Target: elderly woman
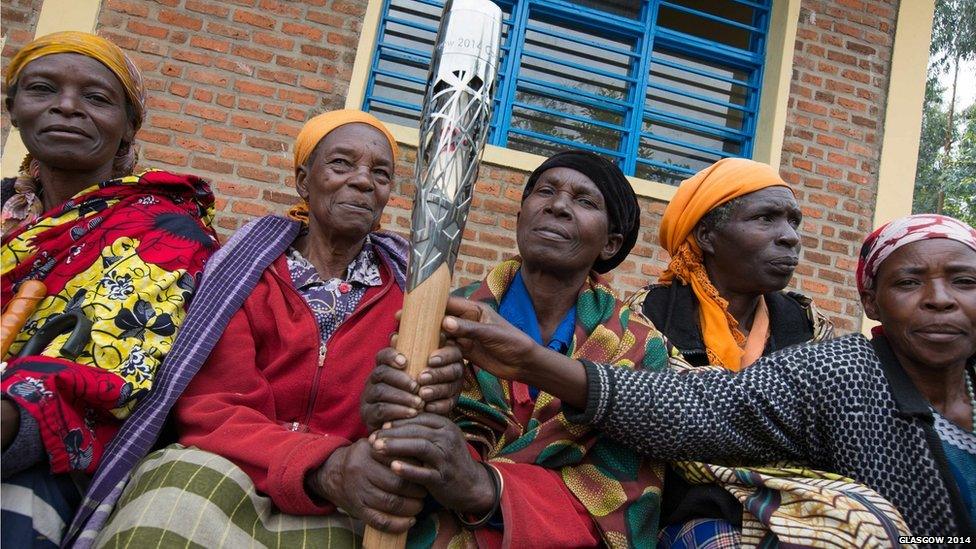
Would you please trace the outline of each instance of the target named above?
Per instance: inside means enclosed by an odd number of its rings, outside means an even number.
[[[122,421],[153,385],[156,371],[172,344],[206,259],[217,246],[211,227],[213,197],[207,185],[198,178],[159,171],[133,172],[136,160],[132,141],[145,116],[141,74],[119,48],[96,35],[68,31],[38,38],[21,49],[11,61],[6,77],[8,111],[29,152],[19,178],[3,181],[1,301],[7,303],[24,280],[41,280],[48,291],[10,348],[2,380],[3,545],[58,544],[89,476],[99,465]],[[72,343],[62,331],[45,332],[70,315],[76,323]]]
[[[395,139],[377,118],[358,111],[333,111],[307,121],[295,142],[295,183],[303,203],[291,211],[292,221],[274,215],[255,221],[237,233],[208,266],[193,314],[213,315],[212,325],[226,326],[209,355],[174,407],[179,443],[147,457],[137,469],[97,544],[146,546],[178,541],[207,547],[267,545],[300,546],[305,536],[339,546],[356,544],[364,522],[394,530],[405,530],[422,506],[423,488],[400,481],[385,465],[373,459],[359,412],[360,394],[378,350],[387,346],[396,326],[395,315],[402,305],[407,244],[400,236],[375,230],[392,189],[397,148]],[[458,386],[437,385],[440,370],[460,378],[460,353],[452,349],[439,352],[430,364],[446,366],[427,371],[419,385],[431,411],[445,413]],[[188,358],[182,377],[194,373]],[[220,301],[235,303],[221,310]]]
[[[760,357],[791,345],[831,338],[833,329],[829,320],[815,310],[810,299],[793,292],[783,292],[798,263],[800,240],[797,232],[802,216],[792,190],[769,165],[742,158],[725,158],[683,182],[662,216],[659,236],[661,245],[670,253],[672,259],[657,284],[646,288],[630,299],[633,306],[640,309],[682,353],[685,359],[693,365],[718,365],[733,371],[746,367]]]
[[[825,340],[834,336],[831,322],[816,310],[811,300],[801,294],[783,291],[797,266],[800,247],[798,231],[802,214],[792,191],[771,166],[743,158],[725,158],[683,181],[662,216],[659,239],[672,258],[659,283],[636,293],[630,301],[632,307],[643,312],[693,366],[713,364],[736,372],[763,356],[792,345]],[[715,538],[735,539],[742,525],[742,505],[728,490],[713,483],[702,484],[699,470],[709,465],[681,463],[669,470],[662,504],[663,547],[703,546]]]
[[[581,547],[603,545],[618,547],[654,545],[663,466],[647,461],[592,429],[578,429],[564,420],[560,401],[534,385],[501,380],[472,361],[453,421],[428,413],[410,414],[406,378],[380,365],[364,395],[364,415],[370,426],[412,414],[395,428],[378,430],[372,438],[378,459],[392,460],[391,467],[401,479],[424,486],[436,502],[411,531],[410,543],[425,546]],[[610,271],[628,256],[639,230],[639,207],[631,185],[616,166],[600,157],[581,150],[555,154],[532,173],[525,187],[516,230],[519,256],[494,267],[482,283],[467,288],[464,294],[512,322],[526,338],[562,356],[608,363],[617,368],[658,370],[666,366],[669,354],[658,333],[629,311],[598,274]],[[378,403],[400,405],[396,414]]]
[[[487,308],[455,299],[448,308],[464,318],[446,317],[444,329],[460,338],[466,355],[496,375],[535,385],[563,399],[573,425],[597,427],[648,455],[662,459],[721,460],[736,463],[760,463],[783,458],[843,474],[868,485],[899,508],[915,535],[958,536],[957,543],[971,543],[976,532],[976,417],[976,370],[976,230],[957,220],[939,215],[917,215],[898,219],[878,229],[863,244],[857,271],[858,286],[867,316],[881,322],[871,341],[858,334],[807,346],[794,347],[761,359],[738,375],[725,371],[644,373],[572,360],[537,346]],[[766,503],[759,497],[748,510],[762,513]]]

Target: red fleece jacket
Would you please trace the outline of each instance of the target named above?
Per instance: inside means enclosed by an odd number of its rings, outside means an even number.
[[[360,393],[374,366],[375,353],[387,345],[396,325],[394,314],[402,305],[403,293],[386,264],[381,267],[382,285],[368,289],[360,304],[329,341],[320,358],[318,328],[312,312],[293,285],[284,255],[268,268],[241,309],[234,316],[214,350],[174,408],[181,444],[220,454],[242,468],[255,483],[258,490],[270,496],[277,507],[285,513],[303,515],[328,514],[335,506],[311,499],[304,489],[305,475],[325,462],[332,452],[368,434],[359,414]]]

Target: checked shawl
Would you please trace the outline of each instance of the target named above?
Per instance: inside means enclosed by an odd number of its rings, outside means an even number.
[[[530,421],[520,425],[512,411],[512,384],[472,365],[466,373],[467,379],[456,410],[458,423],[471,441],[486,453],[481,457],[490,462],[530,463],[560,472],[564,483],[592,516],[605,543],[611,547],[654,546],[657,536],[660,498],[664,471],[662,464],[641,458],[638,454],[597,431],[568,421],[557,398],[545,392],[539,392]],[[660,334],[638,315],[633,315],[596,273],[591,273],[580,292],[576,305],[576,328],[568,355],[619,367],[658,370],[667,367],[670,352]],[[498,264],[468,297],[488,304],[496,309],[520,267],[518,258]]]

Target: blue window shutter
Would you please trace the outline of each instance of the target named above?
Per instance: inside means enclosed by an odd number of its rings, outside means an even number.
[[[547,156],[564,148],[585,148],[617,162],[626,174],[673,184],[722,157],[752,155],[763,73],[771,0],[495,0],[505,13],[503,49],[490,144]],[[362,108],[387,121],[414,127],[418,124],[427,69],[443,2],[439,0],[385,0]]]

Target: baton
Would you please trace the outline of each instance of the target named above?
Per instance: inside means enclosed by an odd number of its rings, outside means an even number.
[[[482,152],[488,136],[501,41],[502,10],[489,0],[448,0],[443,11],[432,58],[422,112],[415,176],[417,187],[411,218],[411,247],[407,273],[407,284],[396,347],[408,360],[407,373],[415,379],[423,370],[430,353],[438,347],[441,326],[451,285],[451,278],[461,241]],[[403,549],[407,534],[391,534],[367,527],[363,542],[364,548]]]

